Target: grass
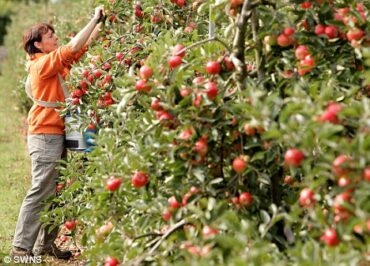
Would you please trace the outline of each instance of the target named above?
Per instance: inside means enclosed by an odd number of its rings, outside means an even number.
[[[29,188],[31,180],[31,171],[30,160],[27,152],[26,141],[26,137],[24,133],[24,116],[16,109],[17,101],[13,93],[17,81],[12,80],[10,73],[10,67],[5,67],[3,73],[0,77],[0,211],[0,257],[9,254],[11,247],[11,243],[14,233],[20,207],[27,190]],[[3,65],[12,63],[4,60]]]

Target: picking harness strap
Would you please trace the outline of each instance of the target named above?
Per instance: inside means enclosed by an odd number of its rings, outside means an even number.
[[[32,94],[31,85],[31,77],[32,76],[28,75],[25,85],[25,90],[28,97],[33,100],[33,102],[40,106],[48,108],[56,108],[61,106],[61,103],[59,102],[49,102],[40,100],[33,98]],[[60,74],[58,74],[58,78],[61,86],[63,90],[63,93],[66,100],[69,98],[69,93],[67,89],[64,81]]]

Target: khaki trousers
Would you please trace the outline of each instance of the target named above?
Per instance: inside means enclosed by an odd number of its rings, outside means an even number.
[[[21,207],[16,228],[15,235],[13,241],[13,246],[18,247],[32,251],[32,249],[38,252],[42,250],[49,250],[57,236],[58,232],[57,228],[48,233],[48,227],[42,226],[40,219],[40,212],[44,209],[45,205],[43,201],[48,198],[55,195],[56,183],[59,175],[56,169],[58,162],[65,153],[64,135],[51,135],[41,134],[39,135],[29,135],[27,139],[29,153],[31,157],[32,165],[32,184],[25,197]]]

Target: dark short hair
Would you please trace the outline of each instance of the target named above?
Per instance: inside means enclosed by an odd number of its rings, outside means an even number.
[[[50,30],[54,33],[55,31],[53,27],[49,24],[43,23],[38,23],[25,31],[23,35],[23,47],[26,52],[30,55],[33,55],[37,53],[42,53],[42,51],[38,49],[35,45],[35,42],[41,42],[42,38],[43,34],[44,35]]]

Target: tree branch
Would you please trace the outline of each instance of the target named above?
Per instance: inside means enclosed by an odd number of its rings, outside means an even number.
[[[231,52],[231,49],[225,42],[220,39],[216,37],[213,37],[211,38],[194,43],[191,45],[184,48],[176,53],[176,55],[178,55],[191,49],[202,44],[209,42],[216,41],[220,43],[230,52]]]
[[[154,252],[161,244],[165,239],[178,229],[182,227],[188,223],[187,221],[183,220],[176,224],[165,233],[154,246],[153,246],[149,252],[149,255],[152,255]]]
[[[264,72],[264,65],[262,53],[262,42],[260,38],[258,38],[258,31],[259,27],[258,22],[258,13],[256,9],[255,8],[252,12],[251,21],[252,25],[253,41],[254,41],[256,45],[255,54],[255,60],[257,68],[257,71],[258,81],[261,81],[264,77],[265,73]]]
[[[252,0],[246,0],[243,4],[241,12],[237,20],[237,29],[233,44],[233,54],[231,55],[231,59],[235,66],[237,71],[237,83],[239,88],[242,89],[243,87],[244,79],[246,78],[247,74],[245,67],[244,55],[245,43],[246,27],[247,22],[251,16]]]
[[[149,255],[149,256],[153,254],[154,253],[156,249],[158,249],[162,242],[167,238],[174,232],[180,228],[187,224],[189,224],[190,223],[184,220],[181,220],[181,221],[177,223],[172,227],[164,234],[162,236],[149,251],[149,252],[142,254],[141,256],[131,263],[126,265],[141,265],[142,261]]]
[[[141,238],[153,236],[151,237],[159,237],[164,235],[161,233],[148,233],[146,234],[140,235],[134,238],[133,241],[135,241]]]
[[[221,169],[221,176],[223,180],[224,178],[224,168],[223,170],[224,164],[223,166],[224,158],[224,144],[225,136],[226,135],[222,134],[221,141],[221,149],[220,153],[221,153],[220,157]]]

